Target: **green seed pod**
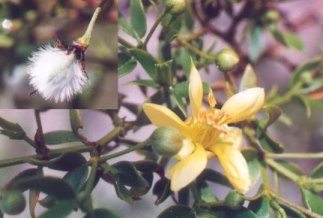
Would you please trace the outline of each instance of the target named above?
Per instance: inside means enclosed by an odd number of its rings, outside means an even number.
[[[239,62],[239,56],[231,49],[225,48],[227,49],[223,49],[217,53],[215,61],[221,71],[229,71],[235,68]]]
[[[20,192],[16,190],[9,190],[4,192],[3,191],[1,202],[1,208],[4,213],[11,215],[15,215],[21,213],[24,209],[26,205],[26,202],[24,197],[21,192]]]
[[[230,191],[226,197],[224,201],[225,205],[229,206],[231,208],[238,208],[242,206],[244,201],[244,200],[241,195],[240,193],[239,193],[235,190],[231,191]]]
[[[186,4],[187,6],[186,0],[167,0],[165,1],[166,9],[170,11],[168,12],[173,15],[178,15],[182,13],[186,10]]]
[[[160,127],[153,132],[149,138],[148,141],[152,146],[153,150],[159,155],[169,157],[174,155],[178,153],[182,146],[182,136],[180,132],[176,129],[168,127]]]

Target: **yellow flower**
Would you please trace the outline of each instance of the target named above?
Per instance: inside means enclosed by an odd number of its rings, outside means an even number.
[[[242,193],[246,192],[250,187],[251,183],[247,163],[240,151],[242,140],[242,133],[239,128],[226,126],[227,124],[244,120],[250,118],[258,112],[262,107],[264,103],[264,90],[261,88],[251,88],[236,94],[231,97],[226,101],[221,109],[214,108],[216,102],[212,92],[208,94],[209,108],[207,109],[202,106],[203,91],[202,82],[199,73],[192,62],[189,83],[189,96],[192,114],[183,122],[176,114],[166,107],[159,105],[146,102],[143,106],[144,111],[152,123],[159,127],[172,127],[178,129],[181,133],[183,137],[183,144],[181,150],[173,157],[179,161],[169,169],[167,176],[171,181],[171,190],[176,192],[188,185],[197,178],[206,167],[208,158],[217,157],[227,177],[235,189]]]

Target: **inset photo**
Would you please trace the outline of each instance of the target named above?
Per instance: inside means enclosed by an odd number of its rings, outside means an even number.
[[[0,0],[0,109],[25,109],[29,108],[38,109],[72,108],[85,109],[114,109],[118,107],[117,66],[117,31],[118,15],[117,6],[114,1],[82,0],[69,0],[65,1],[55,0],[42,1],[36,0]]]

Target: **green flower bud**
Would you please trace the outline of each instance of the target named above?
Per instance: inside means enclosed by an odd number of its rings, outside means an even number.
[[[217,53],[215,61],[221,71],[229,71],[235,68],[239,62],[239,56],[231,49],[225,48],[227,49],[223,49]]]
[[[178,15],[182,13],[186,10],[186,0],[167,0],[165,1],[166,9],[168,9],[170,14],[174,15]]]
[[[2,195],[1,204],[1,208],[4,213],[11,215],[15,215],[21,213],[24,209],[26,205],[26,202],[24,197],[21,192],[20,192],[16,190],[7,190],[9,191],[5,191]]]
[[[233,208],[238,208],[242,206],[244,201],[244,200],[241,195],[240,193],[239,193],[235,190],[231,191],[230,191],[226,197],[224,201],[225,205],[227,205],[229,207],[235,209]]]
[[[264,16],[264,21],[267,23],[277,23],[275,22],[279,21],[280,17],[280,13],[279,15],[278,11],[274,10],[270,10],[266,11],[266,12]]]
[[[167,127],[160,127],[153,132],[149,138],[149,142],[152,146],[153,150],[159,155],[169,157],[174,155],[178,153],[182,146],[182,136],[180,132],[176,129]]]

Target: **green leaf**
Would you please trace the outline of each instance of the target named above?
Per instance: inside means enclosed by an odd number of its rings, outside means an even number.
[[[156,77],[156,70],[155,66],[158,62],[157,61],[152,55],[141,49],[133,48],[134,49],[129,49],[129,51],[138,61],[150,77],[150,78],[154,80]]]
[[[249,56],[252,62],[256,62],[264,51],[265,47],[266,49],[266,44],[264,35],[261,27],[253,24],[249,26],[248,31],[248,50]]]
[[[126,53],[122,52],[123,53],[118,53],[118,73],[119,77],[122,77],[128,74],[133,71],[137,64],[136,60],[133,57]]]
[[[242,77],[240,83],[239,90],[241,91],[245,90],[249,88],[256,87],[257,85],[257,78],[256,74],[254,70],[250,64],[248,64],[245,69]]]
[[[309,100],[306,96],[302,95],[296,95],[295,97],[299,99],[301,101],[305,108],[307,117],[309,118],[311,115],[311,108]]]
[[[176,92],[179,97],[187,98],[189,95],[188,91],[189,83],[188,81],[184,81],[184,82],[177,83],[174,87],[174,91]],[[208,93],[210,89],[210,88],[209,84],[203,82],[203,94],[208,94]]]
[[[74,133],[70,131],[60,130],[56,131],[50,132],[44,134],[44,138],[46,145],[55,145],[59,144],[75,142],[79,142],[80,140],[76,137]]]
[[[65,171],[69,171],[73,170],[78,167],[86,163],[87,162],[83,155],[79,154],[81,153],[69,152],[71,153],[66,153],[60,158],[56,161],[48,165],[49,168],[59,170]]]
[[[104,208],[98,208],[93,211],[93,216],[88,215],[83,218],[122,218],[118,215],[117,215],[114,213]]]
[[[284,150],[284,145],[279,142],[275,141],[272,137],[270,133],[262,128],[259,123],[256,122],[256,136],[259,141],[262,148],[270,152],[278,153],[282,153]]]
[[[210,169],[206,169],[201,173],[200,178],[200,179],[205,180],[216,183],[232,188],[232,186],[227,178],[227,177],[220,173],[216,171]]]
[[[88,175],[88,168],[87,164],[85,164],[73,170],[68,172],[63,178],[63,180],[67,182],[76,192],[81,190],[82,186],[84,185]]]
[[[157,198],[155,202],[156,205],[158,205],[164,201],[169,197],[171,193],[170,186],[170,180],[166,178],[162,178],[156,182],[153,189],[153,194],[157,196]]]
[[[300,51],[303,51],[304,49],[304,45],[302,41],[297,36],[290,32],[285,31],[285,32],[280,31],[276,30],[275,29],[272,33],[275,39],[280,43],[284,45],[289,48],[294,48]]]
[[[307,62],[296,69],[293,73],[293,75],[290,81],[290,85],[288,86],[292,87],[299,83],[299,82],[303,82],[302,79],[304,74],[305,74],[316,69],[318,67],[323,63],[323,57],[321,56],[315,58],[310,61]]]
[[[314,212],[318,214],[323,215],[323,206],[322,208],[323,202],[323,198],[319,195],[311,190],[303,188],[301,188],[303,200],[306,207],[310,209]]]
[[[62,201],[55,204],[55,205],[45,212],[38,217],[41,218],[62,218],[66,217],[71,213],[72,213],[74,206],[75,203],[72,201]]]
[[[310,175],[311,175],[311,177],[316,179],[321,178],[323,178],[323,162],[322,162],[316,166],[312,171]]]
[[[35,168],[30,168],[32,169],[27,169],[23,171],[18,174],[5,185],[5,189],[11,189],[17,185],[20,181],[25,179],[37,177],[41,177],[43,175],[43,171],[41,169]],[[24,191],[26,190],[21,190]]]
[[[146,29],[147,27],[145,14],[142,2],[141,0],[131,0],[130,3],[130,11],[131,21],[131,25],[136,32],[140,38],[143,38],[146,32]]]
[[[170,93],[172,98],[172,101],[173,99],[176,105],[180,110],[181,112],[184,116],[185,117],[187,117],[186,110],[185,99],[184,99],[177,94],[175,89],[171,87],[170,89]]]
[[[197,186],[198,191],[200,196],[200,199],[204,202],[209,203],[213,203],[217,202],[217,198],[215,196],[213,192],[206,182],[203,179],[202,181],[198,181]]]
[[[120,11],[119,10],[118,17],[118,23],[119,29],[131,36],[135,38],[136,38],[137,42],[138,41],[140,40],[137,35],[133,28],[132,27],[128,22]]]
[[[22,127],[19,124],[11,122],[6,120],[1,117],[0,118],[0,127],[4,128],[3,129],[12,131],[17,132],[23,131]]]
[[[265,196],[262,197],[256,200],[250,202],[249,206],[247,207],[251,210],[259,217],[264,218],[269,218],[270,216],[270,208],[269,199]]]
[[[258,155],[257,151],[250,149],[246,149],[241,151],[246,160],[248,165],[251,182],[251,187],[259,180],[261,172],[261,164],[258,159]]]
[[[75,109],[71,109],[69,110],[70,116],[70,121],[71,127],[74,133],[77,133],[79,129],[82,129],[83,128],[83,124],[82,117],[80,111],[81,110]]]
[[[137,79],[139,80],[134,80],[129,82],[128,84],[133,85],[135,85],[147,87],[159,87],[159,84],[158,84],[152,80],[145,80]]]
[[[136,169],[132,163],[125,161],[121,161],[111,166],[116,169],[116,173],[115,171],[114,174],[119,177],[119,180],[123,185],[133,187],[145,187],[149,186],[149,185],[146,180],[142,177],[141,173]]]
[[[179,205],[172,206],[163,211],[161,214],[159,214],[157,218],[195,218],[194,212],[190,207],[183,205],[177,204]]]
[[[282,112],[281,108],[275,105],[266,105],[264,108],[265,111],[267,116],[259,121],[259,126],[265,130],[271,125],[278,119]]]
[[[4,119],[1,116],[0,119],[0,127],[4,128],[2,129],[4,130],[0,130],[0,134],[6,135],[7,136],[11,139],[19,140],[24,139],[25,135],[25,132],[19,124],[15,123],[13,123]]]
[[[34,178],[29,178],[22,180],[21,180],[17,183],[16,183],[14,188],[21,190],[31,189],[37,191],[43,192],[56,198],[59,200],[70,200],[75,198],[75,193],[72,187],[65,181],[61,179],[53,177],[32,177]]]

